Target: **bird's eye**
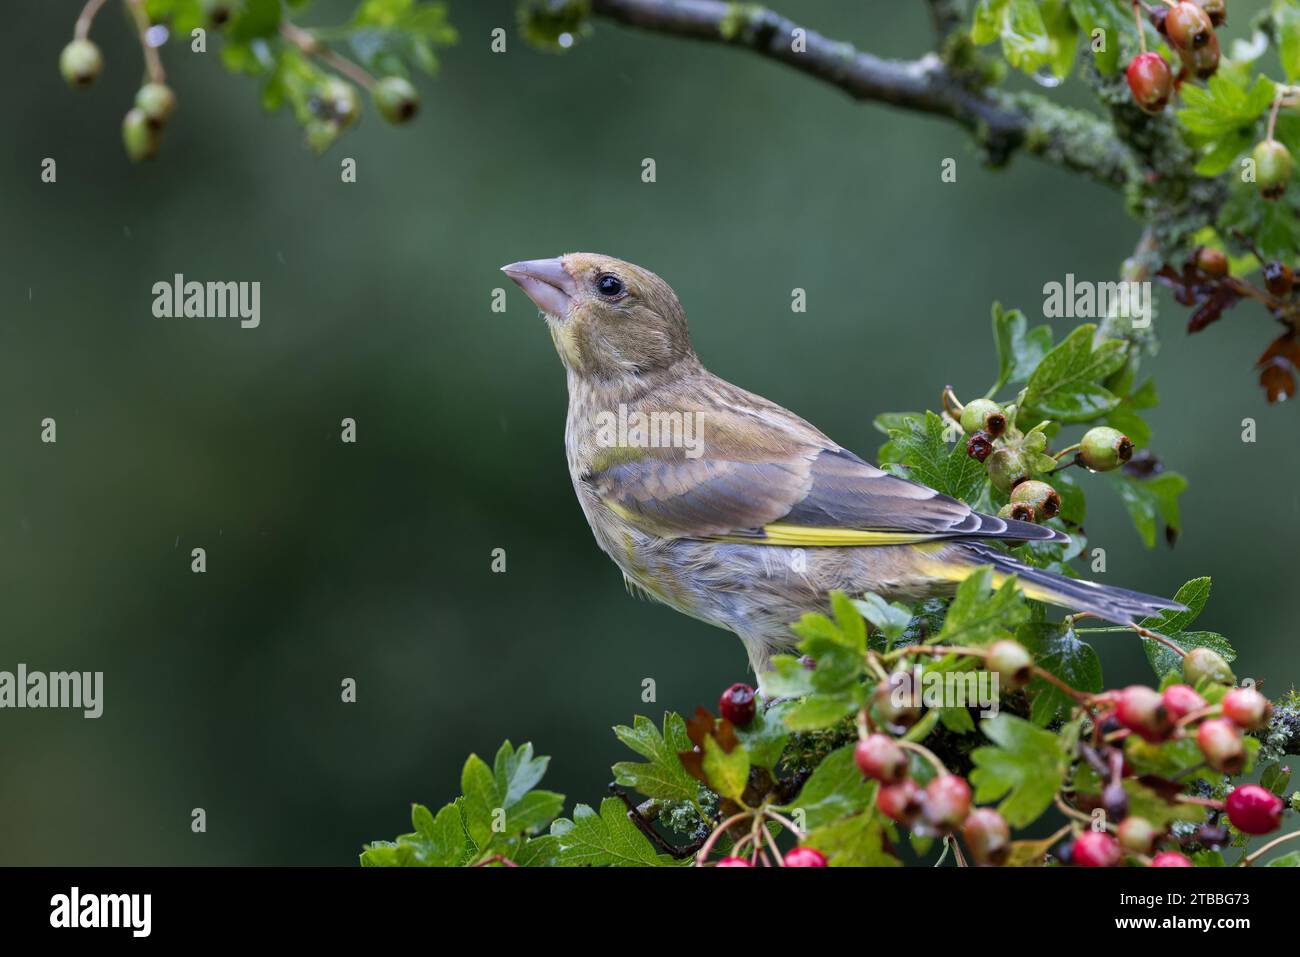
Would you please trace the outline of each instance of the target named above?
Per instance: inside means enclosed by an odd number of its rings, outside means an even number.
[[[596,280],[595,284],[598,291],[601,295],[612,298],[621,295],[624,291],[624,285],[621,280],[611,274],[601,274]]]

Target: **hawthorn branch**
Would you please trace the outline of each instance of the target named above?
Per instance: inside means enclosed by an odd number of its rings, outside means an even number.
[[[609,20],[653,32],[733,46],[773,60],[838,89],[857,100],[877,102],[954,121],[972,134],[993,166],[1004,165],[1018,148],[1111,186],[1122,187],[1137,175],[1130,150],[1099,117],[1058,106],[1043,98],[1029,94],[1011,95],[981,88],[954,74],[934,52],[912,61],[887,60],[810,30],[763,6],[712,0],[592,0],[592,12]],[[931,0],[939,24],[948,4]]]

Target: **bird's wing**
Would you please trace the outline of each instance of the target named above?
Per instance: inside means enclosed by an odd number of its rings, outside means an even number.
[[[620,447],[593,458],[592,467],[583,477],[605,505],[636,526],[660,536],[796,546],[844,546],[898,544],[953,538],[1065,541],[1068,537],[1043,526],[978,514],[963,503],[918,483],[888,474],[832,442],[812,426],[782,408],[747,394],[739,401],[720,401],[716,392],[701,402],[675,395],[675,410],[696,415],[698,454],[683,446]]]

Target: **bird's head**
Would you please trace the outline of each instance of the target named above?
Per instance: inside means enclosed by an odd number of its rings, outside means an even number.
[[[562,360],[571,373],[607,380],[620,380],[666,370],[681,361],[695,359],[683,310],[670,286],[653,272],[608,256],[575,252],[558,258],[517,262],[501,268],[543,312]]]

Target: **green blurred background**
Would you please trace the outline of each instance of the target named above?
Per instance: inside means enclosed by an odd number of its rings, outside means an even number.
[[[1111,278],[1138,236],[1117,195],[1023,156],[1004,173],[985,172],[955,125],[865,104],[752,55],[598,24],[594,36],[562,57],[538,53],[519,41],[509,1],[451,4],[460,33],[411,128],[390,129],[372,115],[320,160],[304,149],[290,117],[263,115],[253,80],[226,74],[215,50],[163,49],[181,105],[157,160],[132,168],[121,151],[118,125],[140,76],[136,42],[112,6],[94,30],[108,67],[93,91],[66,90],[55,65],[80,3],[24,3],[0,67],[7,94],[0,211],[4,314],[0,326],[0,668],[103,670],[106,711],[96,722],[62,711],[0,712],[0,864],[351,864],[364,841],[407,830],[410,801],[440,804],[455,795],[464,756],[527,740],[554,758],[546,783],[577,801],[598,801],[623,750],[608,729],[636,714],[692,709],[747,673],[736,638],[625,594],[619,574],[595,547],[569,485],[561,442],[566,398],[559,363],[536,311],[497,271],[502,263],[578,250],[604,251],[655,269],[687,305],[699,354],[716,373],[794,408],[852,449],[875,456],[875,413],[934,406],[945,381],[964,394],[985,390],[995,368],[987,314],[994,299],[1039,315],[1045,281]],[[1267,317],[1248,305],[1191,340],[1181,330],[1186,314],[1160,292],[1162,351],[1152,363],[1163,401],[1151,415],[1157,451],[1192,480],[1178,547],[1145,552],[1112,493],[1096,481],[1088,533],[1109,551],[1107,581],[1166,595],[1197,574],[1216,581],[1203,626],[1225,632],[1242,652],[1237,671],[1282,692],[1297,677],[1293,620],[1300,409],[1265,406],[1250,366],[1270,334]],[[808,25],[889,56],[914,56],[931,45],[921,2],[804,0],[783,7]],[[151,285],[180,272],[190,279],[262,282],[262,327],[243,331],[234,320],[153,319]],[[1136,640],[1103,634],[1098,641],[1110,684],[1151,677]],[[323,3],[308,25],[339,20],[345,4]],[[510,30],[508,54],[488,51],[494,26]],[[958,158],[958,183],[939,184],[942,158]],[[40,444],[39,421],[57,418],[58,444]],[[343,416],[358,420],[358,444],[338,441]],[[339,161],[357,159],[359,183],[340,184]],[[207,548],[208,574],[190,573],[192,547]],[[1242,418],[1259,420],[1257,445],[1239,441]],[[57,185],[38,181],[43,157],[57,158]],[[1233,3],[1232,37],[1244,33],[1247,3]],[[358,680],[358,703],[340,703],[342,678]],[[508,573],[490,573],[490,552],[507,549]],[[208,833],[190,832],[193,807],[207,809]],[[790,312],[793,287],[807,288],[808,312]],[[508,312],[491,312],[492,289],[507,286]],[[641,158],[656,159],[658,182],[640,182]],[[642,679],[656,680],[658,702],[641,703]],[[1076,79],[1060,95],[1083,97]]]

